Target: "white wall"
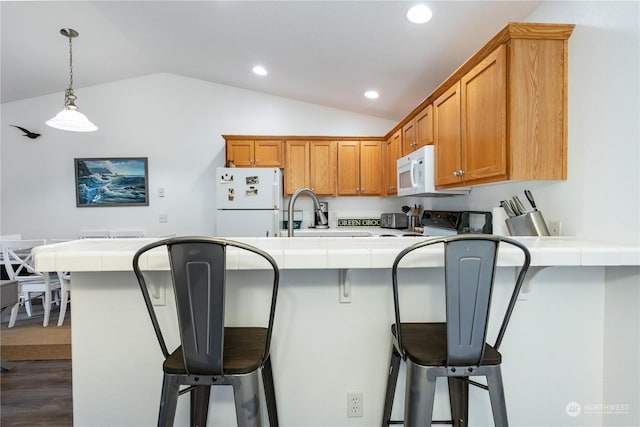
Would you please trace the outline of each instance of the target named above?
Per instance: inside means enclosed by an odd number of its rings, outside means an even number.
[[[214,230],[214,168],[224,164],[224,141],[220,134],[263,134],[384,135],[395,123],[390,121],[350,113],[240,89],[167,74],[159,74],[76,90],[80,110],[99,126],[99,132],[86,134],[60,131],[48,127],[43,123],[62,108],[63,94],[57,94],[2,104],[1,185],[1,233],[22,233],[24,238],[75,238],[80,230],[142,229],[150,236],[174,232],[181,234],[212,234]],[[144,156],[149,158],[150,206],[144,207],[75,208],[74,158]],[[15,124],[43,134],[39,139],[29,140],[9,124]],[[159,214],[169,214],[169,223],[159,224]],[[159,199],[157,191],[160,186],[166,189],[166,196]],[[385,206],[383,200],[375,197],[371,203]]]

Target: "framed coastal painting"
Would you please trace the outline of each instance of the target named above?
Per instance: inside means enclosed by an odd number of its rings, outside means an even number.
[[[149,206],[148,187],[148,161],[146,157],[133,157],[129,158],[74,158],[75,167],[76,207],[140,206]]]

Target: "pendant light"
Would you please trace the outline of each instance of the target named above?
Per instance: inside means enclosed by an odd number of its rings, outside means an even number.
[[[78,111],[78,107],[74,104],[77,97],[74,95],[73,86],[72,39],[79,35],[78,31],[68,28],[64,28],[59,31],[64,36],[69,38],[69,55],[70,77],[69,87],[65,91],[64,109],[53,118],[47,121],[46,124],[51,127],[62,130],[80,132],[90,132],[98,130],[98,127],[88,120],[86,116]]]

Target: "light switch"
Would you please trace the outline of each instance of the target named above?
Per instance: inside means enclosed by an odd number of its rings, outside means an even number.
[[[159,188],[158,189],[158,196],[161,197],[165,197],[165,188],[161,187]]]

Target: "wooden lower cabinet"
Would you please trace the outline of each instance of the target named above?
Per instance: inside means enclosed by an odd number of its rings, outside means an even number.
[[[286,140],[285,145],[285,161],[284,176],[285,195],[292,195],[298,188],[311,188],[317,196],[336,196],[336,164],[337,158],[335,141],[291,140]]]
[[[338,141],[337,151],[338,167],[338,175],[337,192],[339,196],[379,196],[383,195],[382,152],[383,145],[381,140],[363,140],[359,141]]]

